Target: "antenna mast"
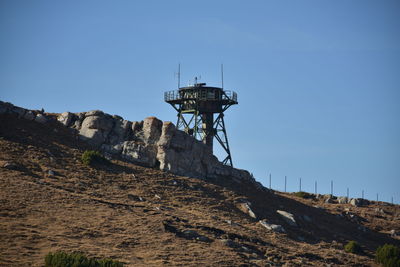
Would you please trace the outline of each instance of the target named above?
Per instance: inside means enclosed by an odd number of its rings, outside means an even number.
[[[223,64],[221,64],[221,76],[222,88],[221,86],[222,90],[224,87],[224,83],[223,68]]]
[[[178,90],[180,87],[180,62],[178,65]]]

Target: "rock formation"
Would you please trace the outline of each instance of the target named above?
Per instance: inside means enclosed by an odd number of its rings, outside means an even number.
[[[96,149],[101,151],[108,156],[118,156],[135,163],[150,167],[155,167],[175,174],[205,179],[209,178],[228,177],[239,183],[244,180],[254,182],[259,188],[263,188],[261,184],[257,182],[248,171],[236,169],[222,164],[210,151],[206,145],[176,128],[172,122],[163,122],[154,117],[149,117],[140,122],[123,120],[120,116],[107,114],[99,110],[76,113],[66,112],[56,115],[43,114],[39,111],[28,110],[0,101],[0,114],[14,114],[15,116],[40,123],[45,123],[56,120],[68,128],[81,139],[86,141]]]
[[[289,225],[293,226],[297,226],[297,224],[295,220],[294,215],[288,212],[280,210],[277,210],[277,213],[282,216],[282,217]]]

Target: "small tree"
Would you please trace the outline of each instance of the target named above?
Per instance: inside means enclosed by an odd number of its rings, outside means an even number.
[[[381,264],[385,267],[400,267],[400,248],[393,245],[387,244],[377,248],[376,252],[376,256],[375,258],[376,262],[380,263]]]
[[[89,258],[84,255],[80,253],[67,253],[61,251],[53,253],[50,253],[45,256],[45,267],[123,267],[123,263],[109,259],[100,259],[98,260],[93,258]]]
[[[81,159],[82,163],[89,166],[89,165],[98,164],[107,164],[109,161],[105,158],[102,155],[99,151],[89,150],[87,150],[82,154]]]
[[[347,243],[344,248],[346,252],[356,254],[361,254],[363,251],[360,245],[355,241],[351,241]]]

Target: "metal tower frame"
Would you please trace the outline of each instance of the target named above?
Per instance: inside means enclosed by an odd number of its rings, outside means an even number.
[[[226,165],[233,166],[232,159],[224,119],[224,112],[231,106],[237,104],[237,94],[232,91],[225,91],[221,88],[204,86],[207,84],[196,82],[193,86],[183,87],[178,90],[165,92],[164,100],[172,106],[177,112],[177,128],[184,131],[188,134],[203,142],[213,151],[213,139],[215,138],[222,147],[226,153],[226,157],[221,162]],[[218,115],[214,120],[214,114]]]

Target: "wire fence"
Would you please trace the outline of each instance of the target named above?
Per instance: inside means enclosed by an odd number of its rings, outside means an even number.
[[[397,204],[394,202],[394,198],[392,195],[390,198],[390,202],[388,201],[382,201],[382,196],[378,193],[376,193],[376,195],[375,199],[371,199],[371,198],[368,200],[374,200],[378,202],[381,201],[381,202],[385,202],[393,204]],[[288,177],[284,176],[283,181],[283,192],[287,193]],[[334,196],[335,194],[334,180],[330,180],[330,195]],[[318,190],[318,182],[316,179],[314,182],[314,192],[307,192],[309,193],[313,193],[316,195],[321,193]],[[272,190],[280,191],[281,190],[274,189],[272,186],[272,175],[270,172],[269,176],[269,180],[268,184],[269,184],[268,188]],[[298,182],[298,186],[299,192],[303,192],[302,181],[302,177],[299,177]],[[350,189],[348,186],[346,189],[346,194],[341,196],[345,196],[349,199],[351,198],[350,193]],[[364,189],[360,190],[357,191],[361,193],[360,197],[352,197],[354,198],[358,198],[365,199]],[[295,192],[297,191],[292,191]]]

